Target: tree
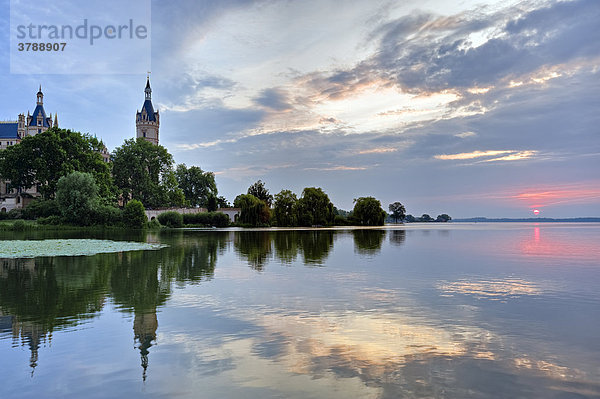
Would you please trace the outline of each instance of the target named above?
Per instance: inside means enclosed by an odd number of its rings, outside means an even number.
[[[266,203],[268,207],[271,207],[273,201],[273,197],[265,187],[264,183],[259,179],[257,182],[251,185],[248,189],[247,194],[252,195]]]
[[[434,220],[431,216],[427,214],[423,214],[419,219],[420,222],[433,222]]]
[[[123,217],[125,223],[128,227],[137,228],[141,228],[145,227],[147,221],[147,217],[145,213],[145,209],[143,205],[140,201],[134,199],[129,201],[124,208]]]
[[[263,201],[250,194],[242,194],[237,196],[234,202],[234,206],[241,209],[239,221],[242,223],[254,226],[265,225],[269,223],[270,217],[270,210],[266,203]]]
[[[185,164],[179,164],[176,169],[175,173],[178,184],[185,196],[185,200],[192,206],[198,206],[207,207],[210,196],[216,196],[218,192],[216,183],[214,173],[210,172],[204,172],[200,167],[194,166],[187,168]]]
[[[218,200],[216,196],[212,194],[210,195],[209,195],[206,206],[208,211],[209,212],[213,212],[217,210],[218,208]]]
[[[66,221],[72,223],[80,225],[88,225],[92,223],[93,218],[93,214],[98,205],[98,189],[92,175],[88,173],[77,172],[73,172],[68,175],[60,178],[57,183],[56,201],[62,214]]]
[[[452,219],[449,215],[445,214],[440,214],[442,215],[438,215],[436,219],[436,222],[447,222],[451,220]]]
[[[406,214],[405,220],[406,222],[411,223],[416,222],[417,220],[412,214],[408,214],[407,216]]]
[[[217,199],[218,207],[221,208],[231,208],[231,204],[229,202],[224,196],[218,196]]]
[[[297,219],[296,212],[295,214],[296,208],[297,198],[295,194],[289,190],[283,190],[275,195],[274,212],[274,216],[278,227],[279,226],[292,226],[296,225]]]
[[[115,183],[125,200],[138,199],[144,206],[153,208],[162,206],[179,205],[184,197],[183,193],[177,185],[177,181],[173,168],[173,158],[164,147],[150,143],[143,138],[137,138],[137,140],[132,139],[126,140],[121,147],[116,148],[112,156],[113,164],[113,175]]]
[[[380,201],[372,197],[362,197],[354,200],[355,203],[353,211],[353,217],[357,220],[360,225],[373,226],[380,226],[384,224],[386,214],[384,210],[382,209]]]
[[[326,225],[332,225],[334,218],[333,205],[325,192],[320,188],[308,187],[303,190],[302,197],[297,202],[297,207],[298,223],[303,226]]]
[[[59,179],[75,171],[90,173],[93,177],[97,186],[100,197],[107,199],[115,199],[115,189],[112,183],[110,165],[104,162],[100,152],[105,146],[95,137],[64,129],[52,128],[37,135],[24,137],[18,145],[11,146],[0,152],[0,178],[9,181],[9,189],[20,189],[25,190],[37,185],[40,193],[44,199],[51,199],[55,196]]]
[[[398,223],[398,221],[402,222],[406,216],[405,213],[406,211],[404,206],[399,202],[393,202],[395,203],[389,204],[389,208],[388,208],[392,218],[394,219],[395,223]]]

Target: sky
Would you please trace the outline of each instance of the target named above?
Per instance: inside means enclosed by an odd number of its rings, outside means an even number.
[[[160,140],[177,162],[215,172],[219,194],[232,200],[260,178],[272,194],[288,188],[300,196],[304,187],[322,187],[337,208],[350,210],[356,197],[375,196],[387,211],[388,204],[400,201],[412,215],[447,213],[453,217],[532,217],[535,208],[543,217],[600,216],[600,3],[596,0],[552,1],[443,1],[323,0],[252,1],[236,0],[200,1],[183,0],[151,2],[151,79],[153,104],[161,115]],[[135,135],[135,114],[143,104],[147,69],[127,74],[13,74],[10,69],[10,1],[0,1],[0,107],[0,120],[16,120],[18,114],[35,109],[35,93],[42,84],[46,113],[58,113],[59,126],[95,135],[105,142],[110,152]]]

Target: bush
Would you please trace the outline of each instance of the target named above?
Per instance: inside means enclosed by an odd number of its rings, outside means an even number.
[[[183,227],[183,217],[181,214],[174,211],[168,211],[158,215],[158,219],[161,225],[169,227]]]
[[[17,208],[10,210],[7,214],[6,220],[7,219],[12,219],[10,220],[21,219],[22,217],[22,213],[23,213],[21,208]]]
[[[226,214],[219,212],[205,212],[205,213],[183,214],[183,223],[186,225],[199,225],[204,226],[227,227],[230,223],[229,218]]]
[[[107,205],[98,205],[93,211],[93,224],[107,226],[112,226],[120,224],[123,220],[123,213],[120,209],[113,206]]]
[[[134,228],[142,228],[146,226],[147,221],[147,217],[145,213],[145,209],[143,205],[140,201],[136,200],[130,200],[126,205],[123,212],[123,221],[126,226]]]
[[[45,217],[41,217],[36,220],[36,224],[37,223],[41,225],[58,225],[62,223],[62,219],[60,216],[56,215],[50,215],[52,216]]]
[[[43,200],[39,199],[39,200],[34,201],[24,208],[22,214],[23,218],[26,219],[32,220],[40,218],[46,218],[52,216],[61,216],[61,211],[58,204],[56,200]]]
[[[22,220],[16,220],[12,226],[12,229],[16,231],[23,231],[27,227],[26,223]]]
[[[162,227],[161,225],[157,219],[152,219],[151,221],[147,222],[147,227],[150,229],[159,229]]]
[[[351,220],[340,215],[336,215],[334,219],[334,225],[337,226],[348,226],[352,225],[352,224]]]

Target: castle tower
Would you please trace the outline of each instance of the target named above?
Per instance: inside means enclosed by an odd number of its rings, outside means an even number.
[[[28,114],[26,123],[27,125],[25,135],[35,135],[43,132],[47,130],[52,127],[52,117],[47,117],[43,105],[43,93],[40,86],[39,90],[36,96],[36,107],[32,115]]]
[[[145,91],[145,99],[141,111],[136,113],[136,135],[138,138],[142,137],[146,140],[156,145],[159,145],[159,112],[154,110],[151,99],[151,95],[152,91],[150,85],[148,76]]]

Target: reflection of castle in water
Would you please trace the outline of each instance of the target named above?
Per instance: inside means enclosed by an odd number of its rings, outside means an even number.
[[[5,314],[0,307],[0,334],[8,334],[12,335],[13,345],[17,346],[20,340],[21,346],[28,346],[31,352],[30,361],[30,365],[33,374],[38,361],[38,352],[41,344],[51,339],[51,335],[41,326],[31,321],[24,321],[17,317],[9,314]],[[0,279],[7,278],[10,271],[16,271],[23,274],[29,275],[35,272],[36,266],[34,259],[0,259]]]
[[[218,255],[223,253],[229,244],[233,244],[234,250],[256,270],[260,270],[272,259],[285,264],[301,260],[304,265],[322,265],[333,248],[337,231],[320,230],[316,231],[243,232],[219,231],[185,233],[181,231],[154,233],[140,239],[170,244],[159,251],[146,251],[103,254],[87,257],[66,257],[0,260],[0,339],[7,335],[23,346],[28,346],[31,352],[30,363],[33,372],[39,361],[39,349],[47,342],[51,341],[53,332],[70,328],[99,315],[108,297],[123,310],[134,315],[133,327],[134,347],[139,350],[144,381],[149,367],[150,348],[156,343],[158,327],[157,310],[165,304],[171,294],[173,284],[196,284],[213,278]],[[379,251],[386,234],[392,243],[401,244],[405,237],[404,231],[365,230],[353,235],[357,252],[371,254]]]

